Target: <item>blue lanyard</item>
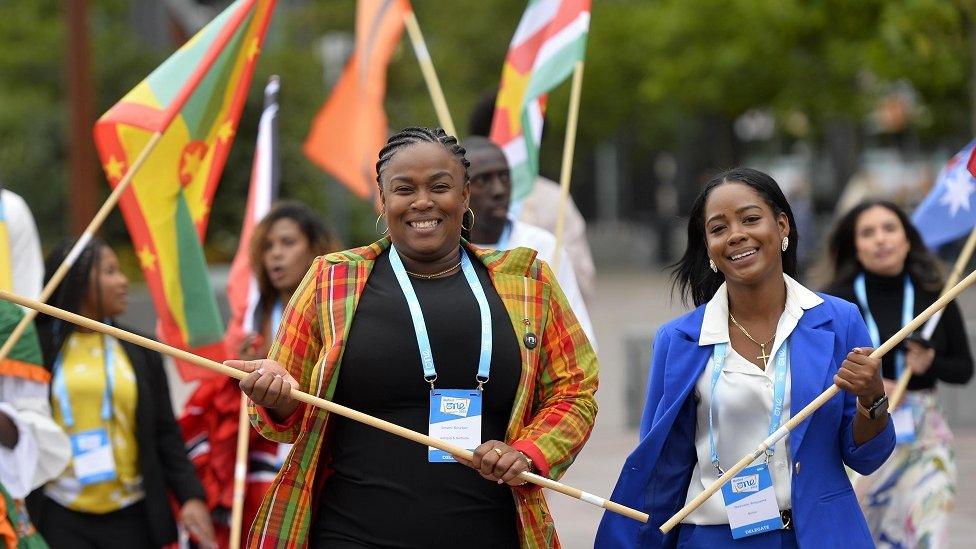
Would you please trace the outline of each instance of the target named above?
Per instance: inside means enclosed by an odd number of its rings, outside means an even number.
[[[418,344],[424,373],[424,379],[430,384],[432,389],[437,378],[433,355],[422,310],[414,289],[395,246],[390,244],[390,261],[399,284],[407,301],[413,323]],[[485,292],[465,251],[461,249],[461,269],[479,305],[481,320],[481,342],[478,371],[476,377],[479,390],[488,381],[492,351],[492,331],[490,310]]]
[[[271,335],[273,338],[281,323],[283,312],[283,304],[281,299],[277,299],[272,307],[271,316],[271,323],[269,329]]]
[[[879,329],[868,305],[864,273],[860,273],[854,280],[854,292],[864,314],[864,320],[873,344],[877,348],[880,344],[880,336]],[[914,287],[908,274],[904,275],[904,283],[901,326],[905,326],[913,320],[915,296]],[[899,349],[895,354],[895,371],[896,377],[900,377],[905,367],[905,353]]]
[[[779,429],[784,408],[786,379],[790,362],[789,357],[789,341],[787,340],[780,347],[775,356],[774,385],[773,401],[768,432],[770,436]],[[712,463],[720,475],[724,473],[719,464],[719,459],[715,436],[713,421],[713,410],[715,399],[715,390],[725,364],[728,348],[728,343],[717,343],[713,348],[711,386],[708,415],[709,425],[708,434]],[[766,452],[767,460],[774,454],[774,448],[770,447]]]
[[[113,363],[115,339],[103,334],[103,354],[106,379],[105,388],[101,412],[101,420],[108,421],[112,416],[112,405],[115,373]],[[60,351],[53,366],[52,390],[58,399],[64,424],[69,429],[74,426],[74,418],[65,380],[63,364],[63,355]]]

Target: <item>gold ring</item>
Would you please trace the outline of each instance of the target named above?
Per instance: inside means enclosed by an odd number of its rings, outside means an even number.
[[[500,458],[503,454],[502,451],[496,447],[492,449]]]

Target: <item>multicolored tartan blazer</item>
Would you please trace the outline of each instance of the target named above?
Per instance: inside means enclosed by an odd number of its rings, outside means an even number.
[[[524,247],[502,252],[468,246],[489,270],[489,275],[508,312],[516,334],[541,333],[540,344],[529,350],[521,342],[522,372],[505,441],[531,457],[540,474],[557,480],[568,468],[590,434],[596,413],[597,359],[547,264],[535,258],[536,252]],[[268,357],[281,363],[299,382],[302,390],[330,400],[334,393],[345,344],[357,306],[376,258],[390,246],[388,237],[370,245],[317,258],[289,304]],[[281,424],[271,419],[263,408],[250,406],[251,423],[268,439],[295,444],[283,468],[272,483],[250,531],[249,548],[297,548],[307,546],[317,488],[323,483],[317,478],[320,458],[328,451],[327,428],[329,412],[303,404]],[[528,549],[560,547],[542,489],[531,487],[513,488],[522,547]]]

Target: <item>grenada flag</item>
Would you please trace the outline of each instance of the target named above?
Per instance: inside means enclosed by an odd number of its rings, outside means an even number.
[[[115,187],[158,132],[161,136],[133,177],[131,187],[121,197],[120,206],[153,299],[158,318],[159,337],[167,343],[216,360],[223,359],[223,325],[209,281],[202,245],[213,197],[233,140],[274,5],[274,0],[236,0],[99,119],[94,128],[95,143],[110,185]],[[207,376],[201,369],[179,365],[184,378],[193,379]]]
[[[512,39],[503,69],[490,138],[503,149],[510,167],[513,187],[512,200],[523,199],[531,190],[539,171],[539,159],[546,94],[571,75],[576,63],[584,58],[590,18],[591,0],[530,0]]]

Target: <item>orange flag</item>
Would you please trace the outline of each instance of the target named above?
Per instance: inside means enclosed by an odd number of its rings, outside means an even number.
[[[357,7],[356,44],[354,52],[326,103],[316,116],[303,148],[305,155],[314,163],[331,174],[358,196],[367,199],[375,196],[375,165],[378,154],[388,137],[388,124],[383,104],[385,95],[387,66],[404,28],[404,15],[411,10],[408,0],[359,0]]]

